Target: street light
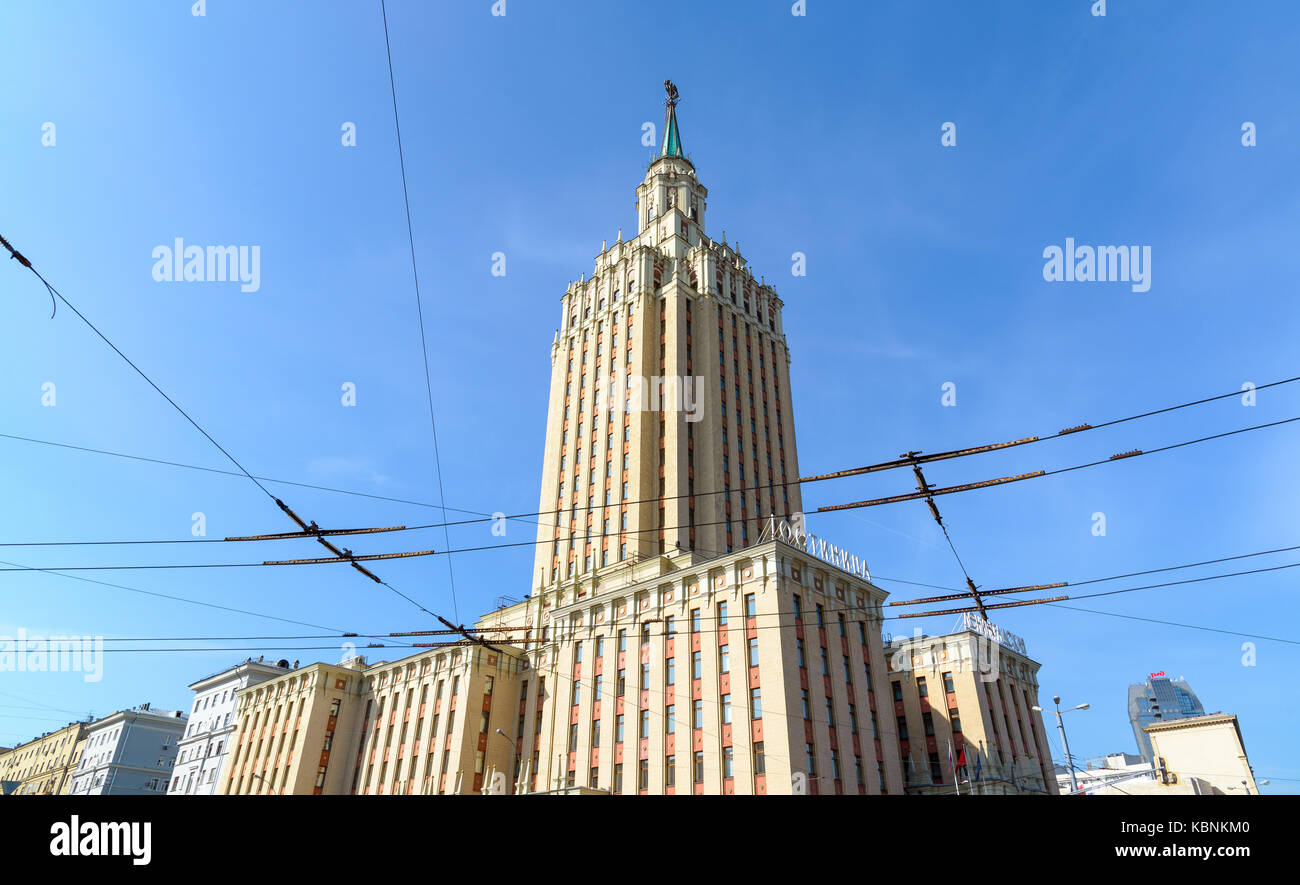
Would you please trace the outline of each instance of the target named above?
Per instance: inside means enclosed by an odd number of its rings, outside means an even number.
[[[495,732],[510,744],[510,754],[508,768],[507,770],[511,772],[510,776],[516,790],[518,787],[514,771],[515,743],[501,728],[497,728]]]
[[[1090,704],[1084,703],[1065,711],[1060,710],[1059,705],[1061,700],[1059,696],[1054,696],[1053,701],[1056,708],[1055,713],[1061,735],[1065,756],[1066,766],[1070,779],[1072,795],[1078,791],[1077,783],[1062,718],[1062,713],[1089,709]],[[1035,705],[1031,709],[1040,713],[1044,712],[1042,707]]]

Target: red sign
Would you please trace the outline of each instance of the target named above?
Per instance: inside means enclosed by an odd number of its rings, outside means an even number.
[[[1158,672],[1151,673],[1148,675],[1152,678],[1163,677],[1166,675],[1165,671],[1160,671]]]

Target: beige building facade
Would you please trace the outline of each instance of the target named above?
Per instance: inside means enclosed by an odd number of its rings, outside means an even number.
[[[533,588],[554,587],[602,567],[684,549],[713,557],[757,543],[767,516],[801,511],[798,466],[789,381],[789,358],[781,317],[782,302],[772,287],[755,279],[738,247],[706,234],[707,191],[681,147],[673,101],[669,103],[663,145],[636,190],[637,235],[602,245],[591,276],[570,284],[561,298],[561,323],[551,348],[552,367]]]
[[[880,714],[888,688],[880,627],[883,590],[782,540],[770,540],[715,558],[683,550],[590,574],[483,617],[477,626],[523,634],[529,668],[519,687],[519,716],[509,734],[516,745],[512,787],[524,793],[581,787],[636,794],[902,793],[903,783],[892,719]]]
[[[1151,777],[1100,786],[1088,791],[1093,795],[1258,795],[1260,791],[1246,752],[1239,723],[1235,715],[1216,713],[1145,725],[1144,730],[1150,739],[1154,753],[1155,771]]]
[[[898,737],[897,750],[909,793],[968,793],[1056,794],[1057,786],[1041,713],[1032,710],[1038,703],[1037,662],[978,631],[966,630],[942,636],[919,636],[894,641],[889,648],[889,699]]]
[[[0,782],[8,782],[11,795],[61,795],[69,793],[72,776],[81,759],[85,743],[87,723],[75,722],[59,730],[18,746],[0,756]]]
[[[236,726],[232,752],[221,779],[221,794],[413,794],[466,793],[484,789],[494,771],[504,771],[510,763],[510,744],[494,731],[512,724],[515,710],[507,689],[522,667],[516,650],[495,651],[476,645],[423,651],[399,661],[368,664],[359,656],[338,665],[313,664],[237,692]]]

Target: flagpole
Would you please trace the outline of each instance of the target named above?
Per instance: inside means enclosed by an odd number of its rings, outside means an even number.
[[[952,741],[950,737],[948,751],[948,759],[950,767],[950,771],[954,779],[954,784],[956,795],[961,796],[960,789],[954,761]]]

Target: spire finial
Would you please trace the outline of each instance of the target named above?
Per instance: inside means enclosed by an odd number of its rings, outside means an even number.
[[[660,152],[660,157],[683,157],[675,110],[679,97],[679,93],[675,84],[670,80],[665,80],[664,85],[667,95],[665,103],[666,109],[665,133]]]

